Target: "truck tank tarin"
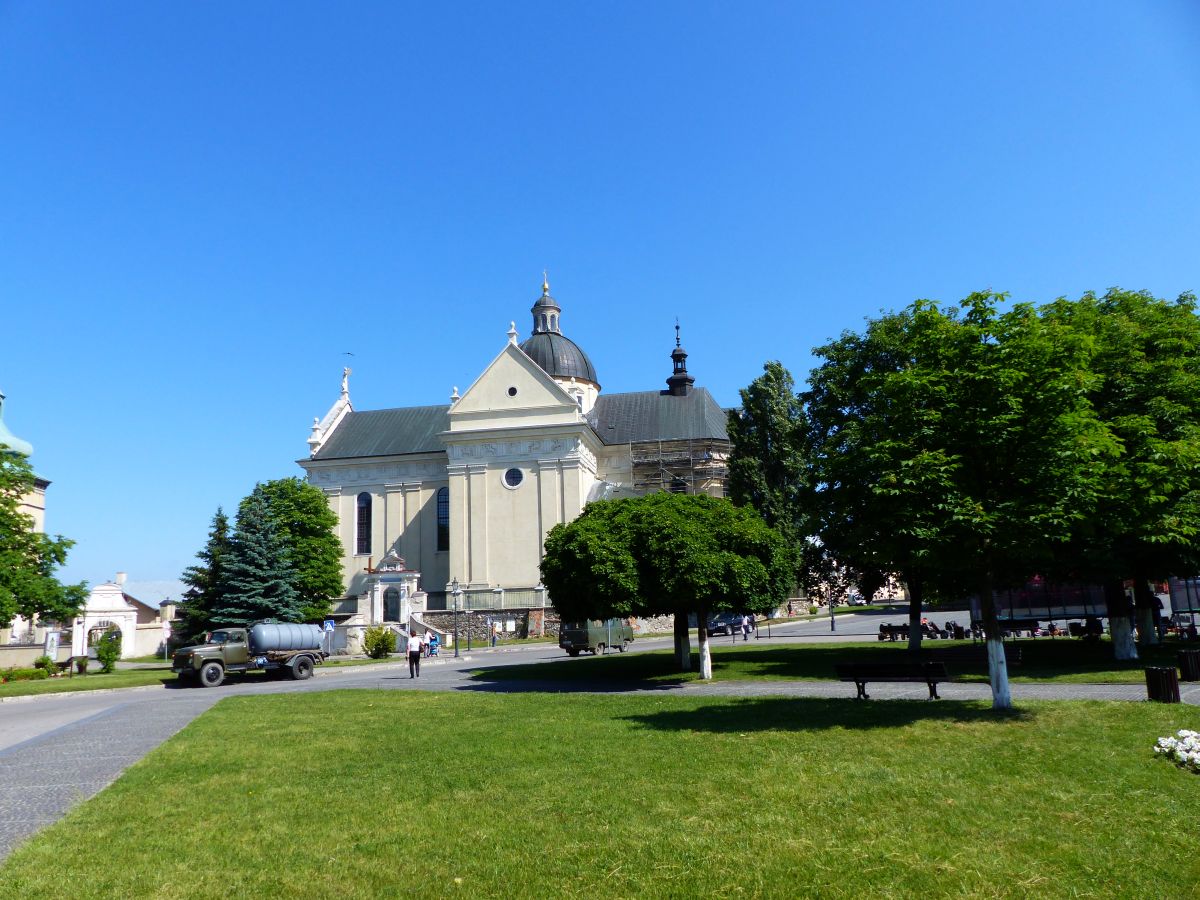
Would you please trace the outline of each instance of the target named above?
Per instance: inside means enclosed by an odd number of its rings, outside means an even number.
[[[250,646],[256,652],[304,650],[316,650],[322,647],[322,632],[320,626],[309,624],[272,623],[258,623],[251,627],[249,633]]]

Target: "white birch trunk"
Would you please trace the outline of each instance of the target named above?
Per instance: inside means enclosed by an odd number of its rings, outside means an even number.
[[[1156,645],[1160,644],[1159,635],[1154,623],[1154,609],[1140,608],[1137,611],[1139,642],[1145,645]]]
[[[1005,653],[1003,643],[998,637],[989,637],[987,641],[989,678],[993,695],[993,709],[1012,709],[1012,701],[1009,683]]]
[[[712,669],[711,644],[706,629],[702,626],[698,631],[698,637],[700,653],[700,676],[702,680],[712,680]]]
[[[1137,660],[1139,657],[1133,637],[1133,631],[1128,618],[1124,615],[1110,618],[1110,630],[1114,651],[1114,657],[1118,660]]]
[[[916,612],[910,610],[909,619],[909,626],[908,649],[914,653],[920,652],[923,635],[921,628],[921,611],[919,608]]]

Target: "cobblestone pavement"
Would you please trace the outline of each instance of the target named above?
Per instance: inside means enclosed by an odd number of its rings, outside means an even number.
[[[201,695],[184,701],[159,699],[116,704],[97,715],[74,722],[51,733],[0,751],[0,783],[5,786],[0,796],[0,859],[4,858],[19,841],[65,814],[73,805],[96,794],[120,775],[123,771],[215,703],[218,698]]]
[[[311,681],[230,682],[217,689],[152,687],[8,699],[0,705],[0,735],[18,735],[0,743],[0,862],[21,841],[114,781],[123,771],[224,697],[254,694],[370,688],[412,690],[503,692],[553,691],[560,692],[654,693],[698,697],[809,697],[854,700],[853,684],[830,681],[718,682],[675,685],[596,684],[543,681],[477,682],[469,678],[470,669],[564,659],[557,647],[543,644],[474,652],[456,660],[451,656],[423,661],[421,679],[410,679],[405,664],[321,669]],[[1145,700],[1146,690],[1142,684],[1016,684],[1011,685],[1014,700]],[[924,684],[879,684],[867,686],[873,700],[928,700]],[[988,700],[991,694],[987,683],[944,683],[938,689],[945,700]],[[1184,703],[1200,705],[1200,684],[1182,684],[1181,697]],[[640,639],[636,648],[649,650],[669,646],[669,639]],[[839,623],[842,639],[857,628]],[[862,633],[868,636],[878,625],[861,623]],[[777,628],[775,640],[788,637]]]

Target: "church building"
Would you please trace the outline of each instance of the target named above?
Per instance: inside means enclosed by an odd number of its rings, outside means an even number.
[[[585,351],[563,333],[562,310],[545,282],[532,310],[532,335],[520,344],[514,323],[505,345],[461,397],[455,388],[449,404],[356,411],[350,399],[347,368],[343,375],[341,395],[322,420],[313,420],[309,458],[299,461],[311,483],[324,490],[339,520],[347,598],[334,606],[344,621],[406,623],[412,614],[460,607],[472,610],[541,609],[551,604],[538,575],[545,537],[554,525],[574,519],[589,501],[666,490],[724,496],[729,446],[725,412],[687,370],[687,354],[676,337],[665,389],[616,394],[602,394],[600,377]]]

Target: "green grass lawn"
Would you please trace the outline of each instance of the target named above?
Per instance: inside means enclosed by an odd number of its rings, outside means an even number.
[[[772,645],[764,642],[732,642],[727,638],[712,638],[714,678],[718,680],[833,680],[835,663],[851,660],[877,662],[899,661],[908,653],[905,642],[847,643]],[[1039,638],[1010,642],[1022,650],[1022,664],[1010,666],[1010,679],[1015,682],[1104,683],[1143,683],[1146,665],[1175,665],[1178,643],[1140,649],[1141,659],[1126,663],[1114,661],[1109,641],[1091,644],[1079,640]],[[585,681],[594,679],[678,683],[698,678],[694,673],[677,673],[670,650],[633,654],[613,654],[529,665],[475,669],[476,678],[487,681],[525,680],[548,681]],[[986,665],[953,662],[946,665],[952,677],[965,681],[987,681]],[[970,641],[923,641],[923,649],[936,661],[938,652]],[[698,665],[697,653],[693,653],[694,665]]]
[[[680,697],[338,691],[226,699],[58,824],[19,848],[0,871],[0,898],[369,898],[419,894],[473,897],[864,896],[1190,897],[1200,877],[1194,825],[1200,815],[1200,779],[1152,756],[1154,739],[1183,727],[1200,728],[1200,708],[1154,704],[1028,703],[1016,715],[996,716],[984,704],[783,699],[711,700]]]
[[[35,681],[16,681],[0,685],[0,698],[7,697],[131,687],[161,684],[175,679],[168,664],[152,668],[120,669],[108,674],[100,674],[98,664],[94,664],[87,675],[63,676]]]

